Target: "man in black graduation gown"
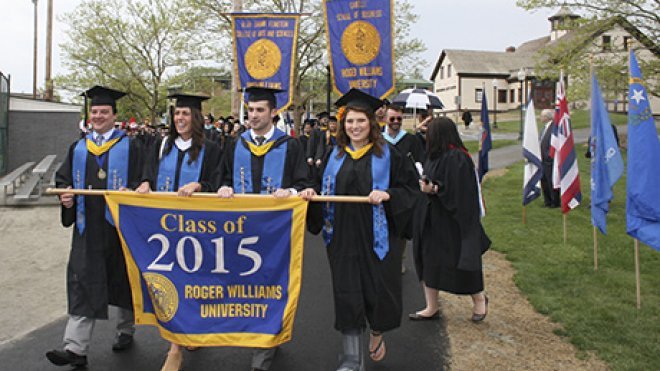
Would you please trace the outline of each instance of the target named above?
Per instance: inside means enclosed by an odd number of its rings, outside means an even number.
[[[63,350],[51,350],[45,354],[51,362],[57,365],[85,366],[92,333],[96,319],[108,319],[108,305],[118,306],[117,334],[112,349],[117,352],[127,349],[132,345],[134,329],[134,319],[131,293],[123,254],[118,234],[109,217],[104,197],[94,196],[75,196],[71,194],[63,194],[60,199],[62,205],[61,216],[62,223],[66,228],[73,225],[72,244],[67,270],[67,286],[69,319],[65,329]],[[121,131],[113,128],[116,117],[116,101],[126,93],[98,86],[83,93],[85,100],[91,98],[91,120],[93,132],[71,145],[66,159],[56,174],[57,188],[127,189],[136,187],[142,181],[142,151],[138,141],[129,138]]]
[[[559,190],[553,188],[553,166],[554,158],[550,156],[550,149],[552,133],[552,126],[554,119],[554,111],[550,109],[544,109],[541,113],[541,119],[545,124],[544,130],[541,134],[541,139],[540,146],[543,169],[543,175],[541,179],[541,184],[544,201],[544,206],[554,208],[561,206],[561,202]]]
[[[318,127],[314,128],[311,134],[307,145],[306,154],[306,162],[316,170],[320,166],[323,156],[323,142],[329,121],[329,112],[322,112],[317,115],[318,121]]]
[[[240,193],[245,189],[246,183],[244,179],[235,179],[234,170],[237,166],[237,160],[235,155],[237,150],[247,150],[251,152],[249,170],[241,168],[241,173],[247,177],[251,178],[252,189],[244,192],[257,194],[268,193],[280,198],[296,195],[299,191],[309,186],[307,178],[308,172],[304,162],[304,155],[300,142],[278,130],[273,124],[273,119],[277,113],[275,95],[276,90],[260,88],[248,88],[248,119],[250,128],[247,135],[238,136],[229,146],[226,150],[220,173],[218,196],[224,198],[231,198],[235,192]],[[285,162],[279,185],[277,181],[272,183],[263,176],[265,171],[264,167],[265,159],[270,151],[286,144]],[[268,370],[276,353],[277,348],[255,349],[252,360],[252,370]],[[256,155],[248,144],[248,140],[259,147],[271,145],[270,149],[264,154]]]

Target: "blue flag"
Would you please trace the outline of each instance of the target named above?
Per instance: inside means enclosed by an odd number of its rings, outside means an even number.
[[[617,144],[597,79],[594,73],[592,80],[591,105],[592,105],[590,150],[592,154],[591,163],[591,202],[592,224],[600,229],[601,233],[606,234],[606,215],[609,209],[609,202],[613,197],[612,188],[623,173],[623,160]]]
[[[660,251],[660,172],[657,167],[660,162],[660,143],[655,125],[646,90],[643,84],[641,73],[634,52],[630,50],[630,78],[628,118],[628,159],[626,215],[627,219],[627,233],[631,236],[652,247]]]
[[[478,159],[478,166],[479,182],[481,182],[484,175],[489,171],[488,160],[488,153],[492,147],[492,143],[491,132],[489,122],[489,116],[486,93],[484,89],[482,97],[481,118],[482,126],[480,140],[480,147]]]
[[[328,55],[331,68],[333,89],[340,95],[346,94],[351,88],[358,89],[375,97],[383,98],[391,94],[395,89],[394,35],[393,22],[394,0],[364,1],[344,0],[323,0],[328,50]]]
[[[297,48],[297,40],[300,14],[265,14],[247,13],[245,14],[232,14],[233,47],[236,58],[234,62],[235,73],[237,73],[239,88],[259,87],[282,90],[276,94],[277,106],[278,111],[283,110],[291,104],[293,99],[293,93],[291,87],[293,83],[293,70],[295,52]]]

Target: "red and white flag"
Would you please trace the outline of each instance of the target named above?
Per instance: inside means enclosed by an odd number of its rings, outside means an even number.
[[[553,137],[551,139],[551,145],[554,149],[553,176],[553,185],[555,189],[560,189],[561,204],[562,212],[567,213],[579,205],[581,201],[580,180],[572,130],[565,91],[563,75],[562,71],[557,87],[557,105],[555,113]]]

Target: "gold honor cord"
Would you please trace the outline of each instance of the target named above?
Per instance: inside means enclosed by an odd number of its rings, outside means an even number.
[[[115,191],[96,189],[74,189],[48,188],[44,193],[48,195],[56,195],[69,194],[89,196],[120,195],[124,195],[131,193],[138,195],[139,194],[131,191]],[[315,196],[310,200],[313,202],[330,202],[353,203],[369,203],[369,198],[366,196]],[[271,195],[247,194],[234,194],[233,197],[237,199],[244,198],[271,199],[275,197]],[[217,193],[195,192],[190,196],[197,198],[219,198]],[[157,195],[173,197],[178,197],[177,192],[151,192],[144,195]],[[291,196],[295,197],[299,196]]]

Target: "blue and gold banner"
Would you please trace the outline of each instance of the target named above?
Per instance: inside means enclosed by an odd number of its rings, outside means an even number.
[[[393,25],[393,0],[324,0],[327,42],[334,90],[341,95],[347,93],[352,87],[376,97],[384,98],[392,93],[395,88],[395,73],[393,53],[394,44]]]
[[[128,194],[105,196],[118,229],[127,263],[127,268],[132,291],[136,323],[157,326],[163,338],[175,343],[188,346],[223,346],[272,347],[290,340],[300,290],[306,202],[297,197],[285,200],[276,200],[271,197],[222,199],[183,198],[158,194],[147,195]]]
[[[294,58],[297,47],[297,42],[300,14],[232,14],[234,55],[236,56],[234,67],[236,75],[239,76],[239,89],[251,87],[261,87],[284,90],[276,94],[278,111],[285,110],[292,102],[293,96],[291,86],[294,80],[293,69]]]

